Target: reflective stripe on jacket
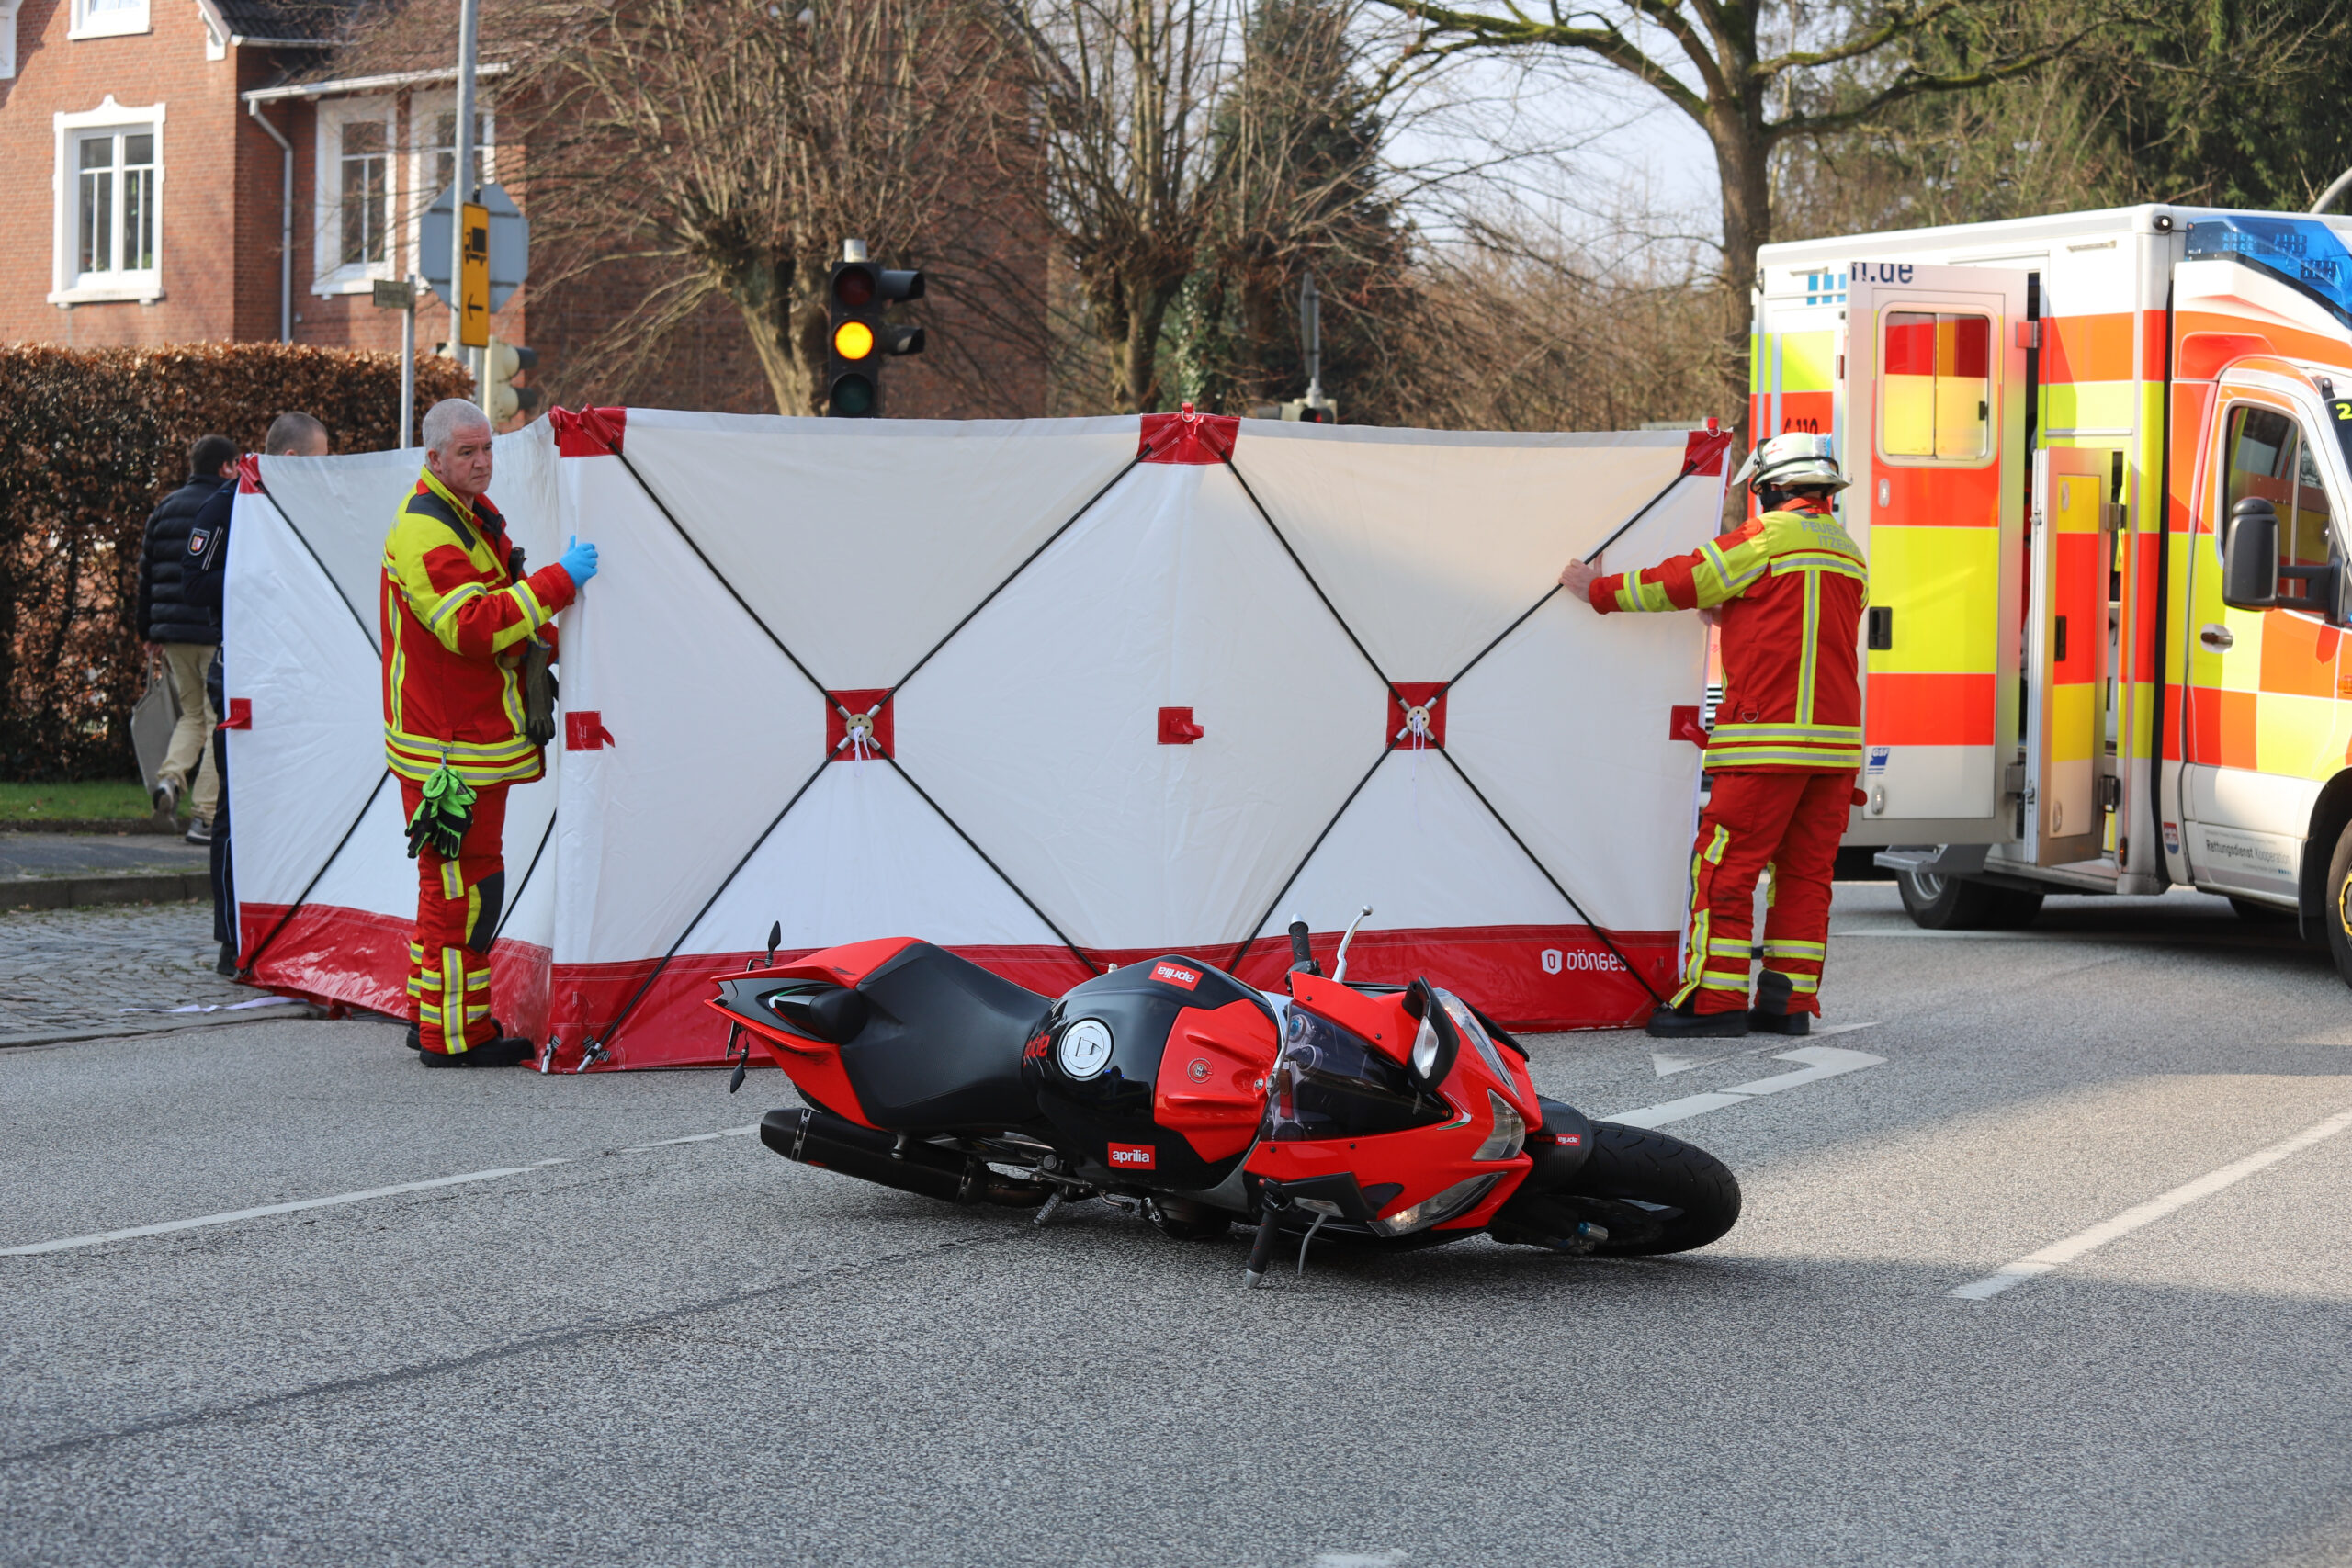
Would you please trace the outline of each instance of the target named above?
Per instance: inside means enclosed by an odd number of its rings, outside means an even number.
[[[1600,577],[1590,588],[1590,603],[1602,612],[1688,610],[1722,605],[1721,644],[1725,685],[1706,751],[1710,769],[1858,769],[1862,762],[1861,705],[1859,680],[1859,627],[1868,597],[1866,563],[1833,514],[1807,510],[1768,513],[1690,552],[1642,571]]]
[[[576,588],[560,565],[548,565],[518,581],[506,570],[509,549],[503,518],[484,496],[469,508],[427,470],[402,506],[386,539],[381,576],[385,729],[388,764],[399,776],[421,783],[446,760],[460,778],[472,784],[536,780],[545,772],[542,754],[525,734],[525,713],[520,687],[522,644],[532,637],[554,645],[553,615],[571,603]]]

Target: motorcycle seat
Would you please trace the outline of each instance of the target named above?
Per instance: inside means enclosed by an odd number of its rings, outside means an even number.
[[[909,944],[858,985],[870,1010],[864,1028],[840,1053],[844,1070],[867,1118],[878,1126],[916,1133],[1002,1129],[1035,1121],[1041,1113],[1022,1076],[1023,1052],[1054,1003],[934,944],[920,942]]]

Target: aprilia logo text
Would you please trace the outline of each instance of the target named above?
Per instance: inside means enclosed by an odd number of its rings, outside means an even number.
[[[1155,1149],[1150,1145],[1114,1144],[1109,1145],[1109,1163],[1114,1168],[1150,1169],[1156,1167]]]
[[[1203,976],[1200,971],[1164,962],[1155,964],[1150,978],[1155,981],[1173,985],[1188,990],[1193,989]]]

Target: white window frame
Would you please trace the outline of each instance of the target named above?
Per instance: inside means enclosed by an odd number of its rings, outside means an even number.
[[[162,273],[167,184],[164,135],[165,106],[161,103],[141,107],[125,107],[108,94],[94,110],[54,113],[55,159],[52,186],[53,231],[53,288],[47,297],[48,303],[63,306],[125,300],[151,302],[163,299]],[[101,130],[153,134],[154,140],[154,188],[155,265],[148,270],[116,272],[87,285],[81,281],[76,245],[80,195],[77,149],[85,133]]]
[[[0,0],[0,80],[12,79],[17,73],[17,13],[23,0]]]
[[[91,13],[89,0],[71,0],[68,39],[73,40],[144,34],[152,31],[151,15],[153,0],[134,0],[134,4],[114,10]]]
[[[369,292],[375,280],[400,277],[401,196],[398,187],[399,163],[395,96],[388,95],[323,100],[316,110],[315,179],[312,294],[322,297]],[[340,260],[342,213],[342,130],[345,124],[380,122],[384,130],[384,158],[387,186],[385,256],[381,262],[344,265]]]
[[[425,211],[440,192],[434,166],[439,148],[430,139],[439,114],[456,112],[455,90],[434,93],[414,93],[409,98],[408,123],[410,129],[405,235],[412,269],[423,276],[421,226]],[[484,184],[495,183],[497,156],[496,118],[492,104],[478,90],[475,107],[485,142],[481,151]],[[450,258],[439,258],[441,267],[446,270]]]

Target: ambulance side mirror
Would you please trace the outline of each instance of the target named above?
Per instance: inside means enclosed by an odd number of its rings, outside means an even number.
[[[2233,506],[2223,544],[2222,600],[2233,608],[2265,609],[2278,605],[2278,520],[2273,503],[2259,497],[2245,497]]]

